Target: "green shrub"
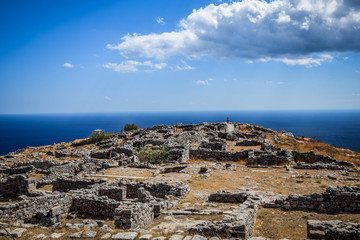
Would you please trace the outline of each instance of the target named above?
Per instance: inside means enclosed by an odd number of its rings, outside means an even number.
[[[171,159],[171,157],[169,151],[167,150],[167,146],[163,146],[158,149],[154,149],[150,147],[145,147],[139,148],[136,150],[136,154],[140,161],[143,162],[147,162],[157,164],[166,163],[170,161]]]
[[[124,131],[128,131],[137,130],[140,128],[134,123],[130,124],[126,124],[124,127]]]
[[[113,134],[112,132],[106,133],[104,132],[106,131],[95,131],[88,137],[87,142],[87,144],[94,144],[105,140],[110,139]]]

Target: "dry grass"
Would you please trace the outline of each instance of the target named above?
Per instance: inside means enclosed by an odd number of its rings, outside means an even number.
[[[34,179],[39,180],[46,174],[32,172],[32,173],[29,174],[30,179],[31,178],[36,178]]]
[[[286,238],[295,240],[298,239],[306,239],[306,220],[340,220],[344,222],[349,222],[360,223],[360,214],[340,214],[334,215],[320,214],[308,212],[296,211],[287,211],[285,212],[277,209],[259,208],[257,215],[256,224],[254,230],[254,235],[273,239],[277,239]]]
[[[297,194],[309,194],[315,192],[323,192],[326,185],[327,186],[337,186],[354,185],[355,182],[347,181],[341,176],[339,171],[319,170],[298,170],[297,173],[290,173],[281,168],[248,168],[243,166],[239,163],[236,171],[230,170],[217,170],[212,172],[210,176],[206,179],[200,176],[194,176],[187,182],[193,192],[194,191],[215,192],[221,190],[242,190],[247,189],[264,191],[287,195],[294,193]],[[331,180],[326,177],[330,174],[337,177],[340,181]],[[353,173],[349,174],[353,177],[360,177],[360,173]],[[201,163],[201,160],[194,161],[197,163]],[[309,179],[307,174],[309,174],[310,178]]]
[[[43,186],[45,187],[39,188],[36,190],[45,191],[52,191],[53,185],[51,184],[47,185]]]
[[[100,175],[107,175],[120,176],[137,177],[141,177],[148,178],[152,176],[154,171],[154,170],[147,169],[131,168],[126,168],[119,167],[115,168],[112,168],[99,173],[97,174]],[[113,178],[109,178],[107,179],[111,179]]]
[[[318,154],[323,154],[321,155],[329,156],[337,160],[350,162],[354,164],[358,167],[360,166],[360,152],[352,151],[352,150],[335,147],[325,143],[316,141],[308,138],[304,138],[300,141],[291,142],[284,138],[282,138],[283,141],[279,144],[275,144],[276,147],[281,148],[285,148],[298,151],[305,152],[313,151]]]
[[[227,148],[226,150],[230,152],[238,152],[246,150],[253,149],[259,150],[261,149],[261,145],[253,146],[235,146],[236,142],[232,141],[227,141]]]

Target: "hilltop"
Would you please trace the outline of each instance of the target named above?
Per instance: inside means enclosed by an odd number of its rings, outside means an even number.
[[[38,147],[28,147],[1,157],[0,206],[0,221],[12,235],[22,239],[44,238],[143,239],[201,240],[222,238],[259,239],[305,239],[358,239],[360,232],[360,152],[336,147],[302,136],[295,136],[290,132],[274,130],[246,123],[203,123],[199,124],[169,126],[163,125],[132,131],[125,131],[107,135],[106,140],[93,143],[87,139]],[[8,239],[6,230],[0,230],[0,238]]]

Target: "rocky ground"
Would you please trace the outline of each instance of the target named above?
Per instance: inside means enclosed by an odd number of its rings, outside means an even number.
[[[280,132],[249,124],[235,123],[204,123],[191,125],[171,126],[162,125],[135,131],[126,131],[111,135],[110,139],[90,145],[85,139],[39,147],[30,147],[16,151],[0,158],[0,227],[0,239],[160,239],[182,240],[229,239],[360,239],[360,152],[339,148],[305,137],[299,137],[284,131]]]

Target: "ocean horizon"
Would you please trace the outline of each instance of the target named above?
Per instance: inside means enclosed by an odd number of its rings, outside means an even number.
[[[284,130],[292,133],[297,136],[314,137],[318,140],[340,147],[347,148],[360,152],[360,110],[288,110],[266,111],[250,110],[248,111],[206,111],[152,112],[130,112],[108,113],[73,113],[51,114],[12,114],[0,115],[0,130],[3,136],[0,141],[0,155],[4,155],[22,148],[30,146],[39,146],[62,142],[67,142],[82,138],[89,136],[94,129],[102,129],[108,132],[121,132],[126,123],[135,123],[141,128],[151,127],[160,124],[173,125],[177,123],[188,124],[192,123],[213,122],[225,122],[228,116],[231,122],[238,122],[254,124],[280,131]]]

